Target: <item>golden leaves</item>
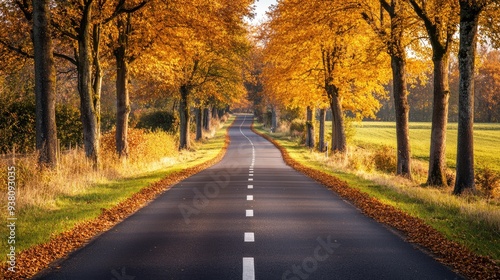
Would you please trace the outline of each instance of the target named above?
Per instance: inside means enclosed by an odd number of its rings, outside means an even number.
[[[293,1],[279,2],[271,14],[271,20],[265,27],[264,33],[266,37],[265,54],[265,67],[263,72],[264,86],[267,94],[270,98],[286,106],[322,106],[325,102],[325,90],[327,86],[333,85],[339,89],[339,93],[344,101],[343,107],[363,116],[372,116],[379,105],[378,100],[373,98],[373,94],[381,95],[386,94],[381,85],[389,80],[389,67],[387,58],[382,55],[378,46],[362,18],[357,5],[343,1]]]

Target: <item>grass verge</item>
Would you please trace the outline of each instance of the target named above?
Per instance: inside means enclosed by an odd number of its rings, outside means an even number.
[[[185,156],[186,160],[167,169],[150,172],[102,184],[97,184],[76,195],[60,195],[56,200],[54,209],[48,211],[41,207],[29,206],[18,213],[18,222],[20,226],[17,230],[16,243],[21,250],[16,259],[16,272],[8,272],[6,262],[1,266],[0,279],[26,279],[33,276],[54,261],[64,257],[70,252],[82,246],[95,236],[111,228],[125,218],[144,206],[150,201],[167,190],[176,183],[218,162],[224,155],[229,142],[227,130],[234,120],[232,117],[223,128],[216,133],[215,137],[198,146],[193,155]]]
[[[346,172],[333,170],[320,161],[306,148],[300,146],[294,141],[279,134],[269,134],[259,126],[255,126],[254,130],[272,142],[280,149],[287,164],[323,184],[352,202],[367,215],[404,233],[408,240],[426,248],[440,261],[452,267],[462,274],[472,279],[498,279],[500,275],[500,269],[498,262],[500,255],[500,249],[498,229],[485,221],[472,220],[470,215],[464,215],[462,209],[467,203],[466,199],[449,196],[440,200],[426,200],[423,194],[418,195],[411,191],[405,192],[406,187],[397,188],[367,180]],[[442,196],[443,194],[432,189],[420,188],[420,192]]]

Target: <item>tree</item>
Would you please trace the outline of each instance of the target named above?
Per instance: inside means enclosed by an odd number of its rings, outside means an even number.
[[[475,79],[475,122],[500,122],[500,91],[498,90],[500,87],[500,50],[486,50],[485,54],[481,55],[482,59],[481,65],[479,66],[478,73]]]
[[[116,16],[116,38],[113,43],[115,43],[113,52],[116,64],[116,131],[115,136],[116,150],[120,158],[127,158],[129,153],[128,140],[128,127],[129,115],[131,110],[130,105],[129,81],[130,79],[130,64],[136,60],[141,53],[135,50],[130,49],[134,47],[143,50],[151,46],[153,40],[134,40],[131,45],[131,36],[138,34],[133,34],[132,19],[132,14],[145,6],[148,2],[143,1],[130,9],[123,8],[124,12]],[[140,27],[142,27],[140,34],[147,34],[145,28],[149,27],[145,22],[141,22]],[[141,14],[140,17],[147,18],[149,14]]]
[[[381,67],[384,59],[377,44],[367,43],[373,41],[369,33],[365,31],[364,22],[357,12],[358,5],[342,1],[285,1],[279,3],[271,14],[271,19],[266,32],[266,63],[264,71],[265,90],[276,100],[289,105],[298,104],[321,107],[326,102],[332,110],[333,115],[332,126],[332,150],[346,153],[346,140],[344,122],[344,111],[349,111],[359,117],[371,117],[380,106],[375,96],[384,94],[383,83],[386,78],[385,71]]]
[[[190,149],[189,130],[191,104],[196,97],[207,96],[206,90],[210,88],[212,95],[237,94],[242,94],[242,85],[239,90],[230,92],[234,88],[234,84],[242,84],[241,75],[242,56],[247,50],[246,30],[242,19],[249,14],[249,1],[245,0],[236,1],[222,0],[210,3],[201,0],[192,2],[189,7],[183,2],[177,3],[179,10],[184,11],[184,14],[172,14],[181,17],[179,22],[183,26],[174,30],[176,39],[172,49],[178,54],[173,69],[176,77],[174,83],[178,89],[180,99],[179,104],[180,134],[179,149]],[[216,93],[211,89],[225,89],[224,91]]]
[[[28,58],[34,58],[35,79],[36,121],[36,148],[39,153],[39,163],[46,166],[53,167],[57,166],[57,132],[55,112],[56,84],[56,73],[54,63],[51,24],[51,13],[48,1],[34,1],[30,4],[27,0],[10,3],[2,3],[1,11],[3,24],[2,29],[9,28],[3,33],[9,37],[0,37],[0,44],[6,49]],[[15,29],[20,29],[32,33],[31,42],[20,38],[27,36],[18,37],[19,32]],[[21,12],[22,16],[17,13]]]
[[[116,80],[116,104],[117,108],[116,117],[116,135],[115,133],[116,150],[120,158],[127,158],[129,153],[128,140],[128,123],[129,115],[131,110],[130,105],[129,89],[128,85],[129,81],[129,63],[133,60],[128,56],[129,38],[131,31],[131,15],[129,14],[118,16],[116,21],[117,23],[118,35],[117,46],[114,51],[114,55],[116,60],[116,71],[117,75]]]
[[[474,159],[473,136],[474,108],[474,86],[475,64],[478,24],[481,12],[489,5],[497,1],[494,0],[460,0],[460,40],[458,57],[459,61],[459,110],[457,151],[456,174],[456,179],[453,193],[459,195],[465,192],[475,192],[474,175]]]
[[[369,24],[382,41],[386,42],[386,49],[391,58],[391,62],[396,120],[397,148],[397,174],[408,178],[412,178],[411,171],[411,150],[409,138],[409,111],[407,81],[406,77],[407,57],[405,47],[405,31],[408,25],[407,20],[407,10],[402,0],[391,0],[390,2],[385,0],[379,0],[379,17],[374,10],[375,5],[370,2],[364,6],[366,10],[362,12],[362,16]],[[384,13],[388,14],[390,18],[389,28],[384,21]]]
[[[56,98],[56,74],[54,62],[50,23],[51,18],[49,4],[49,0],[33,0],[33,37],[35,70],[35,85],[36,107],[36,146],[39,153],[39,163],[53,167],[57,165],[57,139],[56,116],[55,102]]]
[[[432,124],[429,167],[427,185],[447,186],[446,173],[446,136],[448,117],[448,104],[450,92],[449,87],[449,60],[453,42],[453,37],[455,33],[458,20],[457,16],[458,8],[456,1],[452,0],[421,1],[409,0],[409,1],[419,18],[423,21],[432,50],[432,59],[434,68]]]
[[[263,47],[258,45],[255,41],[252,44],[251,49],[246,61],[245,65],[246,67],[244,73],[244,85],[247,92],[247,99],[252,103],[253,109],[254,117],[257,117],[257,122],[263,122],[263,116],[264,112],[263,105],[263,90],[262,73],[264,65]]]
[[[314,114],[315,112],[311,106],[307,106],[306,111],[306,146],[310,148],[311,149],[313,149],[315,145],[315,141],[314,122]]]
[[[63,36],[76,44],[73,57],[69,55],[60,55],[64,58],[76,65],[77,70],[78,90],[80,101],[80,109],[83,128],[84,149],[86,156],[93,164],[94,168],[99,168],[100,132],[100,106],[102,78],[102,67],[100,62],[103,27],[119,15],[128,12],[136,10],[145,5],[146,0],[128,8],[126,0],[107,1],[99,0],[89,0],[77,1],[73,0],[57,4],[57,18],[51,22],[52,24],[62,37]]]

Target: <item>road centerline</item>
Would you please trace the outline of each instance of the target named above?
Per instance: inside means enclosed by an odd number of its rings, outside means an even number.
[[[247,242],[255,242],[255,237],[254,232],[245,232],[244,235],[244,241]]]
[[[247,209],[246,212],[246,217],[253,217],[254,215],[254,210],[252,209]]]
[[[254,258],[250,257],[244,257],[243,260],[243,274],[242,279],[245,280],[255,280],[255,279]]]

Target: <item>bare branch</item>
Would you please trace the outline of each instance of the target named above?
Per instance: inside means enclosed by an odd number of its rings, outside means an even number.
[[[0,40],[0,44],[4,45],[6,48],[17,53],[18,54],[28,58],[34,58],[34,55],[32,54],[30,54],[22,49],[21,47],[14,46],[7,42],[1,39]]]
[[[67,55],[59,53],[53,53],[54,57],[56,57],[64,59],[75,65],[77,65],[77,63],[76,59],[73,58]]]
[[[31,21],[33,16],[28,3],[27,0],[22,0],[22,2],[19,0],[15,0],[15,2],[16,4],[23,13],[25,17],[28,21]]]

